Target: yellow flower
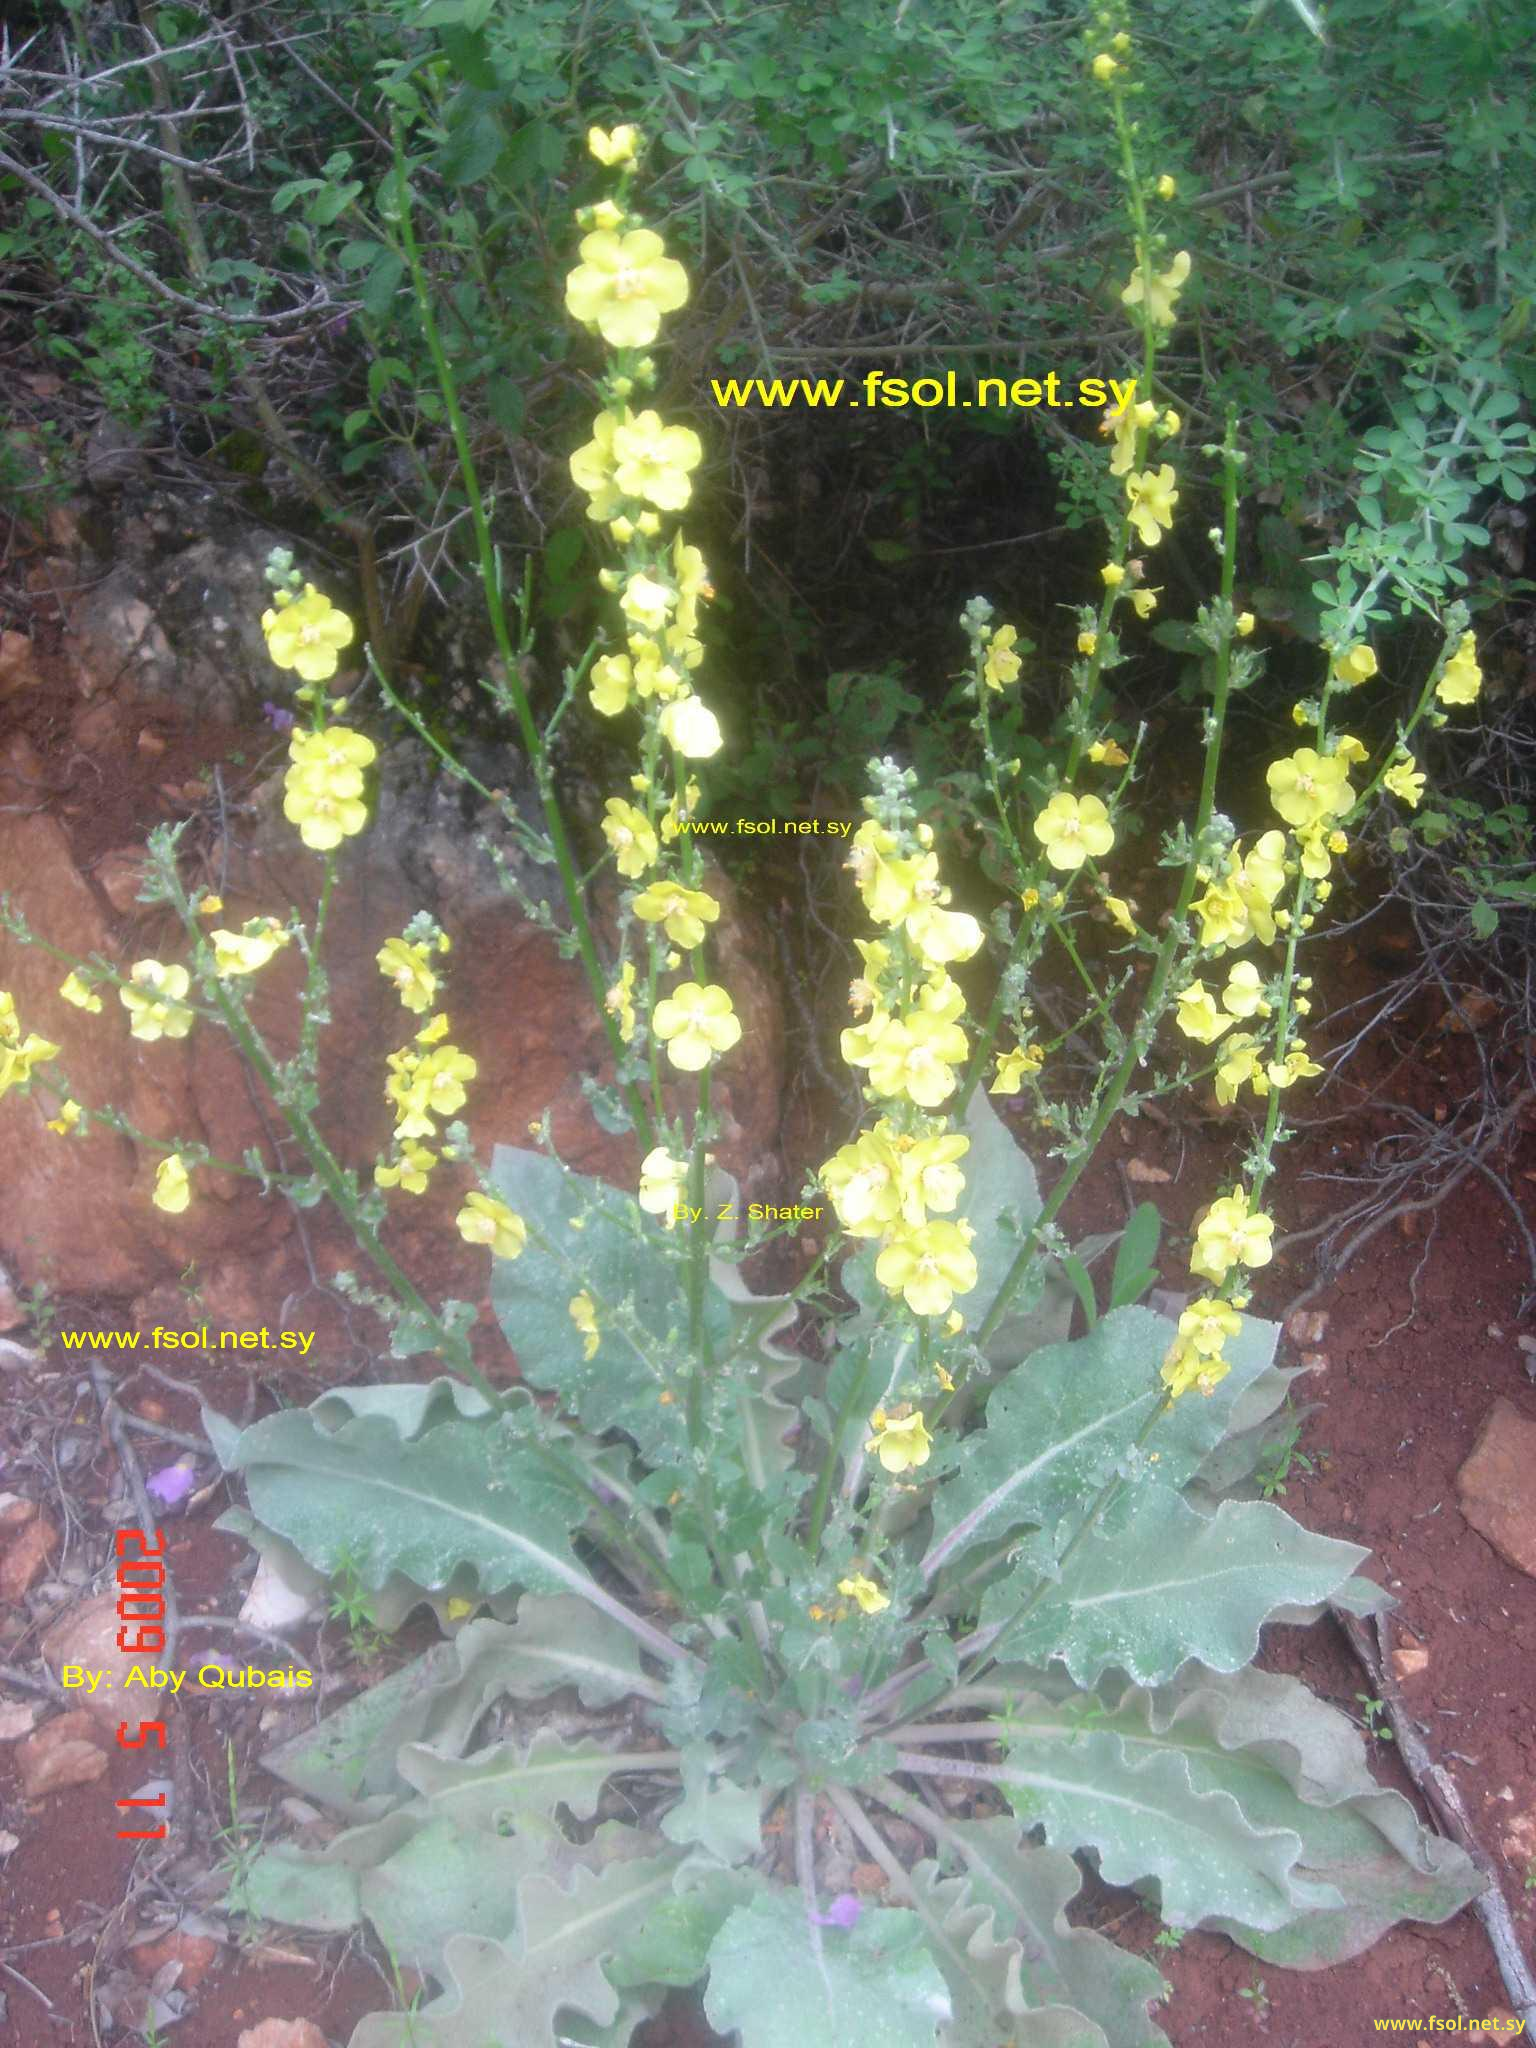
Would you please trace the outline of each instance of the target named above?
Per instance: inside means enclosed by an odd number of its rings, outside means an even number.
[[[103,1008],[102,1000],[81,978],[76,972],[72,971],[58,990],[59,995],[74,1006],[91,1013],[100,1013]]]
[[[1130,906],[1126,900],[1114,895],[1106,895],[1103,900],[1104,904],[1117,926],[1130,936],[1135,936],[1137,928]]]
[[[1314,1077],[1324,1071],[1320,1065],[1311,1060],[1300,1041],[1296,1041],[1286,1053],[1283,1062],[1270,1061],[1266,1070],[1269,1083],[1278,1090],[1283,1089],[1298,1079]]]
[[[1456,650],[1435,687],[1435,694],[1442,702],[1458,705],[1469,704],[1477,700],[1484,679],[1478,662],[1475,635],[1469,631],[1463,635]]]
[[[291,765],[285,776],[284,815],[298,828],[302,843],[317,851],[332,851],[343,839],[362,830],[368,821],[366,807],[361,798],[364,768],[376,757],[374,743],[365,736],[340,727],[330,727],[321,732],[294,732],[290,742]]]
[[[1039,1072],[1043,1064],[1043,1052],[1036,1046],[1018,1047],[998,1056],[994,1078],[987,1091],[993,1095],[1014,1096],[1020,1093],[1025,1077]]]
[[[1303,748],[1269,766],[1266,777],[1274,810],[1293,827],[1304,827],[1348,811],[1355,795],[1347,779],[1347,763],[1337,756],[1321,757],[1311,748]]]
[[[1129,308],[1145,303],[1152,324],[1168,328],[1175,324],[1177,300],[1191,272],[1191,259],[1188,251],[1179,251],[1168,269],[1160,274],[1151,272],[1148,264],[1139,265],[1121,294],[1121,303]]]
[[[1002,625],[991,635],[986,651],[983,672],[986,685],[993,690],[1000,691],[1019,677],[1022,659],[1016,651],[1017,629],[1011,625]]]
[[[589,496],[588,517],[601,523],[612,520],[618,508],[621,494],[614,478],[614,440],[621,422],[613,413],[604,412],[593,421],[593,439],[572,452],[568,465],[573,482]]]
[[[957,1163],[971,1147],[969,1138],[958,1132],[940,1132],[923,1139],[897,1138],[893,1140],[903,1222],[916,1229],[926,1222],[928,1210],[949,1211],[955,1208],[965,1188],[965,1178]]]
[[[1250,1213],[1245,1192],[1240,1188],[1212,1203],[1199,1227],[1190,1261],[1190,1271],[1219,1285],[1233,1266],[1263,1267],[1272,1257],[1273,1220],[1261,1213]]]
[[[1116,741],[1112,739],[1091,742],[1086,751],[1088,760],[1095,765],[1123,766],[1128,765],[1129,757]]]
[[[1384,787],[1412,808],[1416,808],[1421,800],[1425,786],[1425,776],[1410,756],[1393,763],[1383,774],[1382,781]]]
[[[1158,178],[1155,189],[1158,197],[1165,201],[1170,201],[1176,196],[1177,190],[1176,181],[1172,175],[1165,173]]]
[[[1075,870],[1091,857],[1099,857],[1111,851],[1115,838],[1105,805],[1094,795],[1078,798],[1066,792],[1056,792],[1034,822],[1032,830],[1045,849],[1048,862],[1059,871]]]
[[[1256,623],[1255,616],[1251,611],[1245,611],[1238,614],[1235,620],[1235,630],[1239,637],[1250,637],[1254,631]]]
[[[1345,733],[1340,733],[1334,737],[1330,751],[1349,766],[1369,759],[1369,749],[1355,736]]]
[[[1101,83],[1108,83],[1118,72],[1121,68],[1115,57],[1107,52],[1101,52],[1092,59],[1091,69],[1093,77]]]
[[[1215,1095],[1220,1104],[1231,1106],[1244,1083],[1253,1083],[1257,1093],[1267,1093],[1267,1086],[1259,1086],[1261,1079],[1259,1041],[1250,1034],[1238,1034],[1225,1043],[1215,1077]]]
[[[311,584],[306,584],[302,595],[280,610],[267,610],[260,619],[270,658],[278,668],[296,671],[303,681],[312,683],[328,679],[337,672],[339,652],[354,639],[354,623]]]
[[[1092,656],[1097,649],[1098,641],[1097,632],[1090,630],[1086,630],[1078,634],[1076,645],[1078,652],[1086,656]]]
[[[642,811],[622,799],[611,798],[606,801],[602,831],[615,855],[620,874],[635,879],[658,859],[659,845],[656,833]]]
[[[437,1154],[413,1140],[406,1140],[402,1145],[399,1157],[390,1163],[380,1163],[375,1167],[374,1178],[376,1184],[383,1187],[401,1186],[406,1192],[419,1194],[427,1189],[431,1172],[438,1162]]]
[[[977,1284],[978,1264],[969,1247],[970,1232],[965,1224],[931,1220],[920,1226],[899,1228],[886,1243],[876,1261],[876,1280],[891,1293],[901,1293],[910,1311],[920,1315],[944,1315],[949,1311],[955,1294],[967,1292]]]
[[[640,572],[635,572],[624,584],[620,599],[621,609],[634,626],[645,632],[652,633],[660,631],[671,614],[675,603],[674,593],[666,586]]]
[[[215,894],[210,893],[202,897],[198,902],[196,906],[198,913],[203,916],[210,916],[220,913],[224,907],[222,898]]]
[[[1138,618],[1145,620],[1155,609],[1161,587],[1145,587],[1132,592],[1130,600]]]
[[[682,306],[688,297],[688,280],[683,265],[666,256],[662,238],[650,229],[635,229],[621,235],[601,229],[584,237],[579,250],[582,261],[567,277],[565,303],[572,316],[588,329],[596,329],[610,346],[618,348],[646,347],[657,337],[662,316]]]
[[[1175,1400],[1196,1387],[1207,1398],[1230,1369],[1229,1363],[1218,1353],[1213,1356],[1203,1355],[1187,1338],[1179,1337],[1172,1345],[1161,1366],[1161,1375],[1170,1397]]]
[[[67,1099],[61,1106],[57,1116],[47,1121],[47,1128],[61,1135],[67,1134],[77,1126],[82,1114],[81,1105],[72,1099]]]
[[[189,989],[189,976],[185,967],[164,965],[152,958],[134,963],[128,976],[134,987],[119,989],[120,1000],[129,1011],[131,1035],[146,1042],[154,1042],[162,1038],[179,1039],[186,1036],[194,1020],[194,1012],[180,1001]]]
[[[1175,473],[1170,464],[1163,464],[1156,471],[1148,470],[1133,473],[1127,477],[1127,499],[1130,522],[1146,547],[1155,546],[1161,539],[1163,530],[1172,524],[1174,507],[1180,497],[1175,485]]]
[[[248,921],[239,934],[224,930],[214,930],[209,935],[214,946],[216,972],[223,977],[253,973],[266,964],[279,950],[290,942],[291,934],[273,917]]]
[[[839,1593],[855,1601],[865,1615],[872,1615],[884,1611],[891,1605],[889,1596],[882,1591],[874,1581],[861,1574],[854,1574],[839,1580],[837,1587]]]
[[[688,1161],[671,1157],[665,1147],[656,1147],[642,1161],[638,1198],[641,1207],[645,1212],[662,1217],[669,1229],[674,1226],[676,1205],[687,1181],[689,1170]]]
[[[1228,1302],[1212,1297],[1205,1297],[1191,1302],[1180,1315],[1178,1325],[1180,1335],[1202,1358],[1213,1359],[1222,1354],[1227,1339],[1239,1335],[1241,1330],[1241,1318]]]
[[[22,1041],[18,1027],[14,1028],[14,1011],[12,1007],[8,1017],[0,1011],[0,1098],[14,1088],[25,1090],[30,1086],[33,1068],[57,1056],[61,1048],[32,1032]],[[9,1005],[11,998],[5,997],[5,1004]]]
[[[633,963],[626,961],[621,967],[619,980],[608,989],[605,998],[605,1006],[609,1013],[617,1017],[620,1037],[626,1043],[633,1041],[636,1025],[636,1013],[633,998],[635,971]]]
[[[494,1257],[513,1259],[521,1255],[526,1245],[528,1232],[525,1220],[499,1199],[478,1191],[467,1196],[455,1219],[459,1233],[466,1242],[489,1247]]]
[[[1201,923],[1201,942],[1203,947],[1213,950],[1224,950],[1243,944],[1251,934],[1249,908],[1234,882],[1230,880],[1208,885],[1204,892],[1191,906]]]
[[[595,660],[591,672],[590,701],[600,714],[610,717],[618,716],[630,702],[633,680],[633,673],[629,657],[622,655],[608,655]]]
[[[1152,426],[1157,416],[1156,404],[1148,400],[1133,402],[1128,401],[1106,411],[1100,424],[1100,432],[1112,435],[1114,444],[1110,464],[1111,475],[1125,475],[1133,468],[1139,435]],[[1107,587],[1114,588],[1124,579],[1125,570],[1112,563],[1100,572]]]
[[[964,1063],[969,1050],[965,1035],[956,1022],[918,1010],[902,1020],[887,1020],[865,1056],[849,1063],[866,1065],[874,1093],[886,1097],[903,1097],[923,1108],[934,1109],[947,1099],[957,1084],[953,1068]]]
[[[1214,1043],[1231,1025],[1233,1018],[1218,1009],[1214,997],[1198,979],[1177,994],[1177,1026],[1187,1037],[1205,1044]]]
[[[162,1159],[157,1169],[152,1199],[155,1206],[170,1213],[181,1213],[187,1209],[190,1199],[190,1183],[186,1167],[179,1154],[171,1154]]]
[[[663,737],[684,756],[690,759],[708,759],[720,750],[724,737],[714,715],[697,697],[690,694],[666,704],[659,717],[658,724]]]
[[[1251,962],[1238,962],[1230,969],[1227,983],[1222,994],[1222,1003],[1229,1016],[1236,1019],[1248,1019],[1256,1014],[1267,1015],[1269,1007],[1264,1000],[1262,979],[1256,966]]]
[[[446,1014],[440,1013],[431,1018],[414,1036],[414,1043],[423,1046],[432,1046],[444,1039],[450,1027],[449,1019]]]
[[[706,1068],[714,1054],[728,1052],[741,1038],[741,1025],[734,1012],[728,992],[718,985],[701,985],[690,981],[680,984],[671,996],[657,1003],[652,1021],[656,1037],[666,1045],[668,1059],[680,1070],[691,1072]]]
[[[967,913],[950,911],[933,904],[920,904],[904,919],[903,930],[925,963],[936,967],[970,959],[983,945],[984,934],[977,920]]]
[[[1335,654],[1332,665],[1333,676],[1351,687],[1357,687],[1375,676],[1378,672],[1377,658],[1372,648],[1366,643],[1359,643]]]
[[[635,159],[637,147],[640,139],[638,130],[631,124],[620,124],[609,132],[595,125],[588,130],[587,143],[590,154],[601,164],[609,168],[632,163]]]
[[[688,503],[692,491],[688,473],[701,462],[703,451],[699,436],[686,426],[664,426],[657,411],[645,410],[632,420],[618,425],[612,436],[615,483],[627,497],[643,499],[663,511],[678,512]]]
[[[434,1134],[433,1117],[452,1116],[463,1106],[467,1098],[464,1083],[476,1077],[477,1061],[448,1043],[422,1057],[409,1052],[393,1054],[388,1060],[393,1073],[384,1090],[397,1109],[396,1137],[403,1141],[415,1137],[428,1137]]]
[[[595,1315],[595,1306],[590,1294],[584,1290],[573,1296],[568,1305],[568,1313],[577,1330],[584,1339],[584,1356],[588,1361],[595,1356],[600,1344],[600,1335]]]
[[[438,985],[436,976],[429,964],[429,955],[425,946],[411,943],[399,936],[386,940],[375,956],[380,971],[395,987],[403,1007],[415,1014],[425,1014],[431,1007]]]
[[[927,1430],[920,1410],[904,1418],[889,1418],[883,1409],[877,1409],[870,1415],[870,1427],[877,1433],[866,1441],[865,1449],[876,1452],[886,1472],[896,1475],[926,1463],[931,1453],[932,1440]]]
[[[669,938],[680,946],[691,948],[700,944],[705,936],[705,925],[718,921],[720,904],[705,892],[692,890],[674,881],[656,880],[636,896],[632,906],[636,916],[647,923],[661,923]]]
[[[1118,588],[1124,582],[1126,571],[1119,563],[1108,563],[1102,567],[1100,573],[1102,581],[1108,589]]]
[[[902,1205],[897,1158],[881,1125],[841,1148],[819,1168],[819,1176],[844,1230],[855,1236],[879,1236],[901,1216]]]

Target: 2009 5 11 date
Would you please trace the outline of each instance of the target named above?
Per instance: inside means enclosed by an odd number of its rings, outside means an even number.
[[[120,1652],[156,1654],[165,1647],[164,1532],[125,1528],[116,1532],[117,1646]],[[140,1721],[132,1734],[127,1720],[118,1724],[117,1741],[121,1748],[137,1750],[152,1744],[163,1751],[168,1746],[167,1724],[158,1720]],[[164,1818],[154,1830],[118,1830],[118,1838],[139,1841],[163,1840],[169,1832]],[[165,1809],[165,1792],[149,1798],[122,1798],[115,1802],[120,1809]]]

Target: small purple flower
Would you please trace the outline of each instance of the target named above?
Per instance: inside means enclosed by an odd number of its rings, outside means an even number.
[[[294,711],[267,700],[261,705],[263,716],[275,731],[280,733],[290,731],[297,721]]]
[[[812,1924],[849,1931],[858,1923],[862,1910],[862,1902],[856,1894],[844,1892],[836,1896],[825,1912],[813,1911],[808,1916]]]
[[[179,1462],[161,1469],[148,1479],[145,1488],[147,1494],[158,1506],[169,1507],[185,1499],[195,1487],[195,1472],[189,1465]]]

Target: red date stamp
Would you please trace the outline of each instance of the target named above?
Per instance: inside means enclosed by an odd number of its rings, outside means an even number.
[[[151,1532],[128,1528],[117,1531],[115,1541],[118,1562],[116,1567],[118,1628],[115,1641],[120,1652],[156,1654],[165,1647],[165,1585],[164,1532],[158,1529]],[[124,1749],[139,1750],[152,1745],[163,1751],[168,1745],[168,1727],[162,1720],[140,1720],[131,1734],[128,1720],[118,1723],[117,1742]],[[149,1841],[165,1839],[169,1830],[163,1817],[157,1829],[118,1830],[118,1839]],[[151,1798],[118,1799],[119,1809],[163,1809],[167,1803],[164,1791]]]

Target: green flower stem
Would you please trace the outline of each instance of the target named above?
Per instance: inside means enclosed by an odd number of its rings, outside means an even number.
[[[549,756],[521,679],[518,649],[514,648],[501,591],[499,566],[454,374],[441,341],[412,220],[412,204],[401,129],[397,121],[391,127],[401,236],[418,312],[446,408],[474,530],[485,603],[520,733],[545,811],[550,840],[563,885],[575,940],[596,1009],[605,1028],[616,1066],[622,1066],[625,1051],[616,1020],[606,1006],[606,979],[596,948],[555,787]],[[630,1084],[625,1090],[634,1122],[648,1146],[654,1142],[650,1119],[639,1090]]]
[[[1150,1043],[1152,1030],[1161,1012],[1197,885],[1196,867],[1214,809],[1231,673],[1230,630],[1217,656],[1212,705],[1208,720],[1203,772],[1195,828],[1178,894],[1143,1003],[1143,1015],[1109,1084],[1077,1157],[1069,1162],[1028,1232],[974,1341],[982,1349],[1000,1324],[1032,1261],[1043,1232],[1052,1223],[1094,1156]],[[1224,506],[1221,594],[1229,621],[1235,576],[1238,496],[1234,414],[1229,412],[1223,451],[1223,490]]]

